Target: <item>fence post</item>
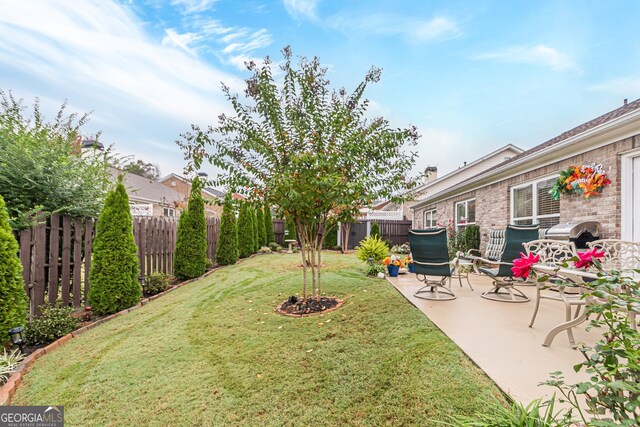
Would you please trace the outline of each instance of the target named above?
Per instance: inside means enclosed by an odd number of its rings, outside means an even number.
[[[43,214],[38,214],[35,220],[39,223],[34,228],[34,238],[33,261],[32,265],[33,275],[32,277],[33,287],[32,297],[34,302],[34,314],[39,316],[40,312],[39,307],[45,303],[45,275],[46,253],[46,221]]]
[[[84,304],[86,305],[88,300],[88,296],[90,288],[90,274],[92,254],[92,245],[94,225],[92,218],[85,218],[85,232],[84,236],[85,240],[84,253],[85,260],[84,271]]]
[[[52,214],[50,220],[49,249],[49,256],[48,261],[49,269],[48,300],[49,304],[55,304],[57,300],[59,291],[58,284],[59,286],[59,252],[60,234],[59,236],[60,228],[60,214]]]

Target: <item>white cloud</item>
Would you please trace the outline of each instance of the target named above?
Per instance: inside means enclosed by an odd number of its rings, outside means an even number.
[[[425,41],[447,37],[450,37],[460,35],[461,33],[456,23],[448,19],[440,17],[433,18],[434,19],[420,23],[414,30],[408,30],[409,32],[414,34],[418,41]]]
[[[588,90],[598,92],[603,92],[616,95],[629,96],[631,101],[640,95],[640,77],[620,77],[598,84],[589,87]]]
[[[166,29],[166,35],[162,41],[163,45],[178,47],[191,55],[206,51],[212,52],[223,62],[244,71],[246,68],[243,63],[248,60],[260,61],[258,51],[272,44],[272,35],[264,28],[256,30],[247,27],[225,26],[217,19],[203,19],[202,15],[193,15],[187,22],[186,29],[182,34],[174,29]]]
[[[265,29],[252,31],[247,28],[234,28],[230,32],[216,42],[226,45],[219,52],[224,55],[223,60],[239,69],[243,70],[247,69],[244,64],[247,61],[253,61],[258,63],[262,60],[255,55],[255,52],[268,46],[272,43],[272,38],[269,32]]]
[[[461,36],[462,32],[454,21],[448,18],[442,17],[437,17],[427,20],[423,20],[380,13],[375,13],[371,14],[355,16],[341,14],[332,16],[327,20],[327,24],[331,27],[347,33],[358,33],[380,35],[397,35],[404,36],[411,41],[416,42],[427,42],[437,40],[443,40]]]
[[[505,62],[534,64],[539,65],[546,66],[559,71],[577,68],[576,65],[570,57],[554,48],[541,44],[533,46],[513,46],[502,50],[483,53],[475,56],[475,59],[486,60],[495,60]]]
[[[0,78],[3,90],[14,90],[17,96],[34,93],[43,98],[58,100],[58,106],[66,97],[77,111],[95,111],[90,126],[101,125],[105,144],[117,143],[117,150],[138,152],[140,141],[154,140],[172,147],[174,155],[159,159],[159,152],[149,151],[148,156],[151,160],[160,162],[163,166],[182,164],[182,158],[173,141],[193,123],[204,125],[216,123],[216,116],[231,109],[220,90],[220,82],[224,81],[235,91],[241,91],[244,86],[240,79],[210,66],[195,56],[186,53],[195,36],[176,35],[176,40],[185,46],[178,48],[156,42],[143,31],[144,25],[127,7],[114,2],[102,0],[86,0],[78,3],[62,0],[35,0],[26,2],[0,1],[0,39],[12,42],[0,44]]]
[[[162,41],[162,45],[169,46],[175,46],[180,48],[191,55],[196,55],[196,51],[189,46],[202,38],[197,33],[189,33],[179,34],[173,29],[166,29],[166,35]]]
[[[319,0],[283,0],[285,8],[290,15],[295,18],[304,18],[313,20],[317,19],[316,11]]]
[[[172,0],[171,4],[180,8],[184,14],[190,14],[203,12],[209,10],[211,7],[217,0]]]

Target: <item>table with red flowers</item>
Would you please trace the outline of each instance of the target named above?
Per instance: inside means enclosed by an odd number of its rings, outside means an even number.
[[[599,277],[595,273],[581,269],[559,268],[555,266],[540,264],[535,264],[530,268],[536,272],[538,277],[555,277],[565,279],[574,283],[578,286],[588,281],[597,279]],[[586,321],[588,312],[585,309],[581,314],[574,318],[558,325],[551,330],[547,335],[542,345],[549,347],[556,336],[561,332],[579,325]],[[584,304],[596,303],[598,301],[593,297],[588,295],[579,301]]]

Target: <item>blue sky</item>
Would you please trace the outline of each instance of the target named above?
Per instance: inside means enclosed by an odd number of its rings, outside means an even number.
[[[202,125],[215,124],[219,113],[230,111],[220,92],[220,81],[241,92],[247,73],[242,62],[269,56],[279,61],[281,48],[291,44],[295,55],[317,56],[328,69],[333,86],[353,89],[373,64],[383,69],[382,81],[368,89],[372,115],[384,115],[395,128],[416,124],[422,137],[418,147],[419,158],[416,170],[437,164],[441,175],[509,143],[527,149],[601,114],[640,97],[640,39],[638,33],[639,1],[401,1],[363,0],[343,1],[299,0],[145,0],[117,1],[101,0],[0,0],[0,87],[31,103],[38,96],[46,113],[53,114],[65,98],[73,111],[94,111],[86,132],[102,131],[102,142],[114,145],[117,151],[160,164],[162,173],[181,172],[184,161],[174,142],[193,122]]]

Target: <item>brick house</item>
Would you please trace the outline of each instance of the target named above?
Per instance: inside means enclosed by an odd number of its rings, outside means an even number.
[[[205,201],[205,214],[208,216],[212,216],[220,218],[222,214],[222,203],[225,197],[225,193],[210,187],[205,187],[202,191],[202,196]],[[190,180],[182,176],[172,173],[159,179],[159,183],[175,191],[180,194],[185,203],[187,202],[191,191],[191,184]],[[244,197],[235,193],[231,196],[235,199],[244,199]]]
[[[116,169],[111,169],[111,174],[116,178],[119,174],[123,175],[123,180],[130,202],[132,214],[136,216],[174,217],[179,215],[183,208],[184,204],[182,196],[177,192],[172,189],[165,186],[154,180],[133,174],[129,173],[125,173]]]
[[[600,238],[621,238],[627,240],[640,241],[640,99],[630,103],[625,102],[623,106],[583,124],[446,189],[429,195],[413,206],[413,228],[420,228],[453,219],[459,230],[467,224],[480,225],[482,248],[486,243],[489,230],[496,228],[503,228],[508,224],[539,224],[544,228],[572,220],[596,220],[602,224]],[[604,189],[600,195],[587,199],[580,195],[561,195],[559,200],[553,200],[549,192],[560,172],[572,165],[585,165],[601,164],[612,184]]]

